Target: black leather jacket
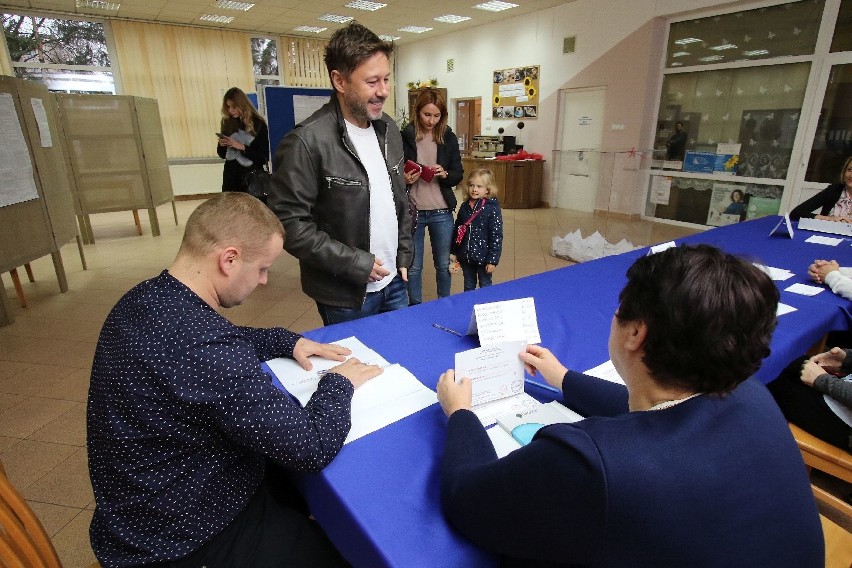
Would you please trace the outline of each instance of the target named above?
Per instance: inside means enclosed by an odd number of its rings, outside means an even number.
[[[285,229],[285,249],[300,261],[302,290],[317,302],[331,306],[360,308],[365,300],[367,282],[374,263],[374,256],[370,251],[370,191],[367,173],[347,134],[342,113],[336,96],[332,94],[331,101],[293,129],[282,141],[276,150],[273,161],[274,170],[268,204],[280,219]],[[396,211],[396,219],[398,234],[397,268],[410,266],[413,260],[412,221],[408,208],[403,172],[403,151],[401,137],[393,120],[385,113],[381,119],[372,121],[390,176]]]

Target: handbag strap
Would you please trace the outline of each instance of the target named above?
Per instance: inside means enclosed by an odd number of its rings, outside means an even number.
[[[477,204],[482,206],[481,207],[475,208],[473,214],[464,222],[458,227],[456,238],[456,244],[460,245],[467,231],[468,227],[473,220],[484,210],[485,206],[485,198],[481,198]]]

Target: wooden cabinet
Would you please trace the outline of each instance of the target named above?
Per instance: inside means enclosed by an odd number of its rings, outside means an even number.
[[[491,171],[494,176],[495,182],[499,190],[498,198],[502,207],[507,209],[526,208],[535,208],[540,206],[543,166],[543,160],[515,161],[505,161],[488,159],[464,158],[462,160],[466,180],[472,171],[479,169],[486,169]]]

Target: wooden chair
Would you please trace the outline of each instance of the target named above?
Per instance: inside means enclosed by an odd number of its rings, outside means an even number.
[[[27,503],[9,481],[0,463],[0,562],[3,566],[27,568],[61,568],[61,563],[51,542],[41,523]]]
[[[801,452],[805,463],[809,470],[813,468],[852,484],[852,456],[849,452],[827,443],[806,432],[790,422],[789,426]],[[812,484],[812,490],[817,502],[837,511],[848,519],[852,520],[852,505],[819,487]]]
[[[833,522],[824,516],[820,515],[824,535],[826,559],[825,568],[849,568],[852,563],[852,535],[844,529]]]

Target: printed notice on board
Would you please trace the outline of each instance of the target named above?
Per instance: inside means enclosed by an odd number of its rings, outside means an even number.
[[[33,177],[33,168],[28,148],[15,107],[12,95],[8,93],[0,93],[0,132],[4,133],[5,143],[0,146],[0,178],[3,182],[0,186],[0,207],[6,206],[39,198]]]
[[[39,132],[41,145],[43,147],[52,147],[52,140],[46,112],[42,99],[36,98],[30,99]]]

